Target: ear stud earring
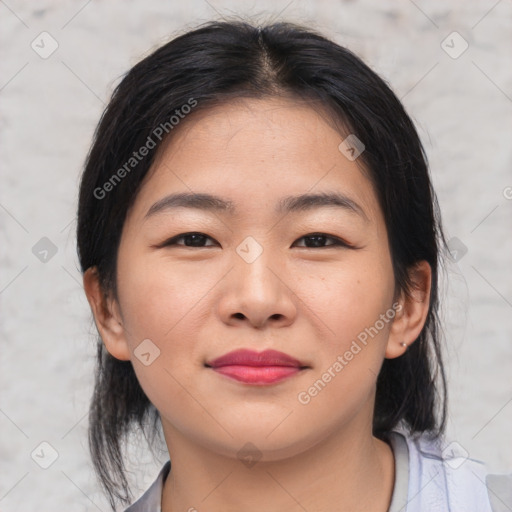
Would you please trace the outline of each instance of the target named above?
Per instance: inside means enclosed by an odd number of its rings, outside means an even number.
[[[406,342],[402,342],[399,344],[403,347],[407,347],[407,343]]]

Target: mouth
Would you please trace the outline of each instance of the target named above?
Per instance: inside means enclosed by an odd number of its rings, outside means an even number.
[[[206,363],[205,366],[224,376],[247,384],[256,385],[267,385],[279,382],[299,373],[309,367],[298,360],[284,353],[273,350],[267,350],[260,353],[247,349],[243,349],[230,352],[220,357]]]

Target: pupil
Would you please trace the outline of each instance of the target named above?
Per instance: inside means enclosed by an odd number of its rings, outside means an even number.
[[[321,243],[322,241],[325,237],[320,235],[317,235],[308,237],[310,240],[314,240],[313,246],[318,247],[322,245]]]
[[[198,234],[190,234],[192,235],[187,235],[186,238],[189,242],[192,238],[192,246],[201,246],[201,242],[203,238],[203,236]]]

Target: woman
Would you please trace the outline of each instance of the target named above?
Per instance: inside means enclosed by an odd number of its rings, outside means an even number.
[[[128,511],[226,510],[409,511],[457,510],[485,512],[498,511],[511,478],[489,474],[482,463],[469,459],[462,446],[443,440],[446,407],[438,312],[438,274],[445,242],[424,152],[413,124],[389,87],[350,51],[305,28],[284,22],[259,28],[243,22],[212,22],[175,38],[138,63],[119,84],[99,124],[81,182],[78,216],[78,249],[86,293],[99,331],[97,372],[90,417],[90,446],[94,465],[112,504],[131,501],[123,458],[123,445],[135,426],[152,436],[161,425],[170,458],[154,483]]]

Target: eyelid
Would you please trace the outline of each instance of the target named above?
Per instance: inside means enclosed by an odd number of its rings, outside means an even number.
[[[306,238],[316,237],[314,236],[322,237],[335,243],[322,247],[319,247],[319,249],[324,249],[328,247],[337,247],[341,246],[349,248],[356,248],[354,246],[342,238],[334,235],[330,235],[326,233],[318,232],[313,232],[302,236],[296,240],[302,240]],[[312,249],[316,249],[313,247],[303,247],[301,248]]]
[[[167,239],[162,243],[153,247],[162,248],[171,245],[176,245],[181,247],[190,248],[194,249],[194,247],[190,247],[180,244],[181,245],[176,244],[176,241],[189,235],[199,235],[204,237],[208,239],[216,241],[214,238],[201,232],[192,231],[194,232],[184,232]],[[205,248],[203,247],[195,247],[196,249]],[[212,247],[211,245],[206,247]]]

